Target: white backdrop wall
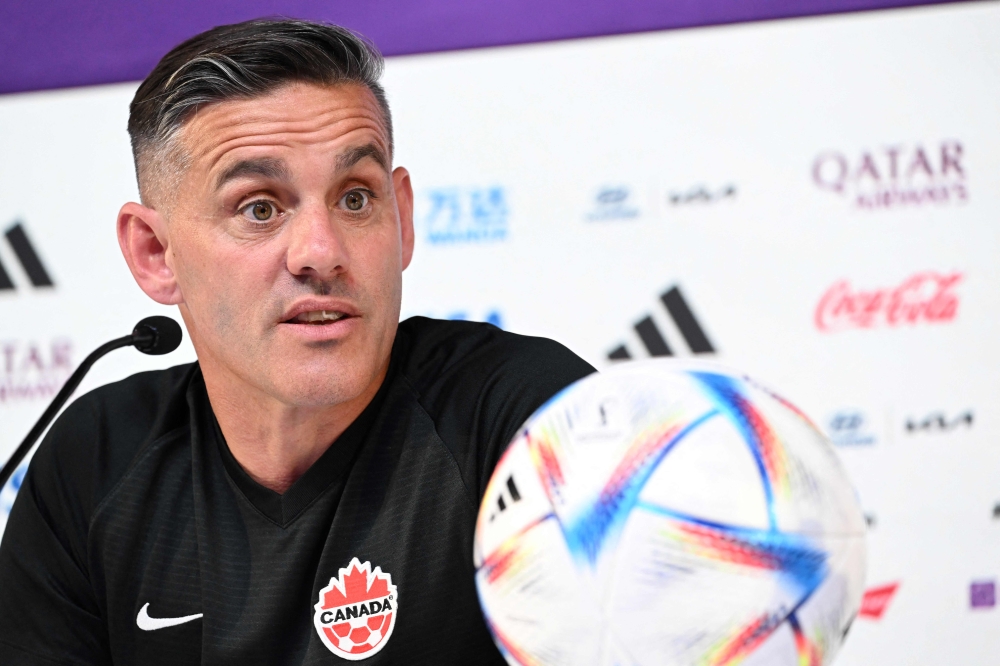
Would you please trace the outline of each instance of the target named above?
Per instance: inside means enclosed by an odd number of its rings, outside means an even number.
[[[417,250],[405,278],[403,317],[415,314],[488,320],[512,331],[554,337],[600,368],[610,355],[707,352],[756,376],[797,403],[831,434],[854,479],[870,523],[870,593],[838,664],[993,664],[1000,653],[1000,615],[994,606],[1000,563],[1000,351],[1000,4],[990,2],[391,59],[384,79],[395,115],[399,163],[410,168],[417,195]],[[137,198],[125,128],[132,84],[0,97],[0,455],[10,453],[68,374],[94,346],[127,332],[140,317],[171,311],[151,303],[135,286],[117,248],[113,222],[121,202]],[[187,343],[170,357],[153,358],[122,350],[99,362],[81,391],[144,369],[194,360]],[[26,238],[53,286],[31,264]],[[8,508],[16,482],[0,498]]]

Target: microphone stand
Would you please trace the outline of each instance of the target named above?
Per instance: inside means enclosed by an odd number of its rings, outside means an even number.
[[[87,356],[62,387],[39,419],[0,471],[0,490],[2,490],[18,466],[81,382],[94,363],[109,352],[123,347],[135,345],[139,351],[149,354],[160,354],[172,351],[179,345],[181,334],[180,328],[173,320],[166,317],[149,317],[139,322],[131,334],[105,343]]]

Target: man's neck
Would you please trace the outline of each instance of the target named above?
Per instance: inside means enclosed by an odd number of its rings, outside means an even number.
[[[389,362],[375,379],[358,397],[334,405],[315,407],[289,406],[235,379],[213,372],[203,372],[212,407],[232,455],[251,478],[261,485],[282,494],[294,484],[364,410],[377,393],[385,378]]]

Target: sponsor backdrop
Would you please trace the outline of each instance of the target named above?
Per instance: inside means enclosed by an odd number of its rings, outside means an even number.
[[[599,367],[633,357],[705,355],[744,369],[799,404],[831,436],[853,476],[870,526],[869,592],[838,664],[993,664],[1000,649],[1000,612],[995,607],[1000,555],[1000,199],[1000,4],[973,3],[392,58],[384,80],[395,112],[399,163],[411,169],[417,197],[417,250],[405,278],[404,315],[478,319],[513,331],[556,338]],[[120,203],[137,198],[125,126],[134,83],[0,97],[0,455],[10,453],[72,369],[99,343],[127,333],[140,317],[172,311],[155,305],[136,288],[118,251],[113,224]],[[96,366],[82,390],[144,370],[194,359],[187,343],[169,357],[145,357],[132,350],[117,351]],[[20,475],[0,495],[5,510],[14,496]]]

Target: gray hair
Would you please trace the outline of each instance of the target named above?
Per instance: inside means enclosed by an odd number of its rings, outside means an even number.
[[[139,87],[131,103],[128,126],[139,187],[144,201],[149,198],[150,181],[160,180],[178,167],[175,161],[184,159],[174,141],[176,134],[195,111],[209,104],[234,99],[246,99],[266,94],[286,83],[303,82],[330,85],[350,82],[366,86],[374,96],[381,110],[388,137],[390,154],[393,146],[391,115],[385,93],[379,82],[384,66],[383,58],[372,43],[347,29],[329,24],[289,19],[261,19],[213,28],[185,41],[165,55]]]

